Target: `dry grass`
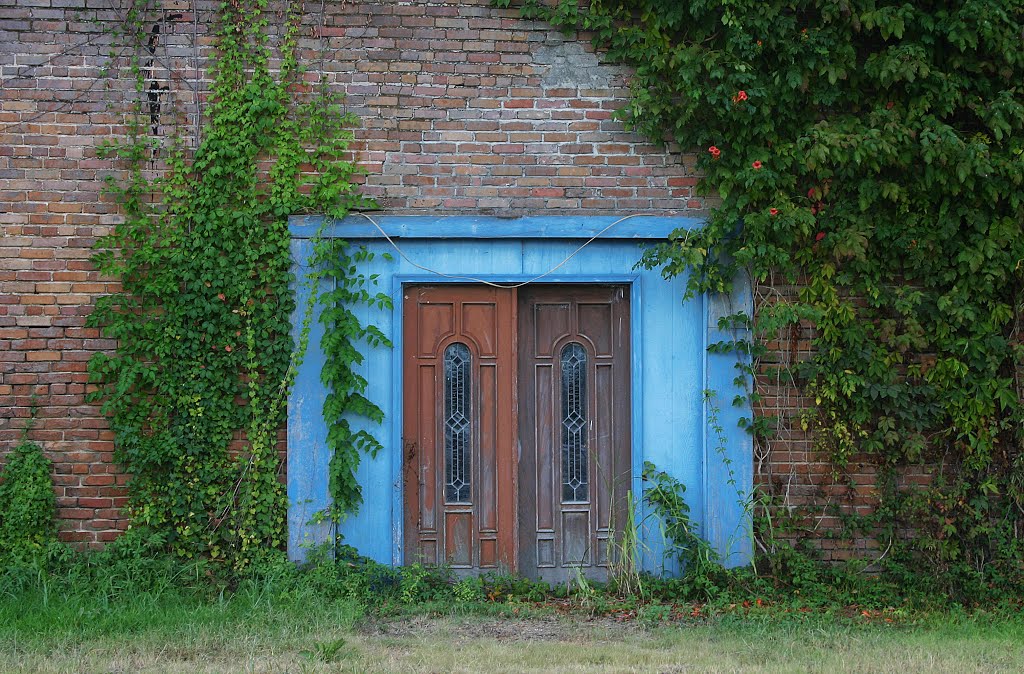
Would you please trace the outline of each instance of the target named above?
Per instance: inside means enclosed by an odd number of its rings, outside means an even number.
[[[1019,622],[939,622],[927,627],[855,626],[848,624],[734,623],[711,626],[642,626],[636,623],[619,624],[611,621],[546,617],[517,619],[471,616],[439,618],[416,617],[397,620],[331,625],[322,614],[312,624],[242,620],[236,623],[182,625],[174,634],[162,628],[125,635],[77,639],[71,631],[61,639],[34,640],[21,644],[0,633],[0,670],[7,672],[153,672],[235,673],[240,672],[802,672],[987,673],[1024,671],[1024,626]]]
[[[958,635],[958,629],[899,630],[881,627],[872,628],[738,625],[707,627],[670,626],[650,629],[601,621],[595,622],[528,621],[512,622],[449,620],[397,628],[388,625],[382,634],[361,635],[354,644],[360,652],[349,671],[408,672],[895,672],[1024,672],[1024,646],[1019,629],[985,636],[971,626]]]

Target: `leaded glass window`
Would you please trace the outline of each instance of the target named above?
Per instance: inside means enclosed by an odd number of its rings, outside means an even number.
[[[465,502],[471,500],[471,440],[472,436],[471,415],[471,355],[467,345],[460,343],[453,343],[447,347],[444,353],[444,408],[445,492],[445,499],[449,502]]]
[[[587,352],[581,344],[573,342],[566,345],[561,352],[561,389],[562,399],[561,430],[562,448],[562,501],[585,501],[589,500],[588,475],[587,423]]]

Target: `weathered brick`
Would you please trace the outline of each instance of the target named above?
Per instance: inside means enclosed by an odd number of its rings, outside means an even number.
[[[533,58],[539,45],[560,45],[567,39],[538,22],[522,22],[514,10],[498,10],[485,0],[402,4],[358,1],[326,4],[322,22],[307,22],[299,45],[315,65],[306,82],[321,81],[347,92],[349,106],[361,116],[355,139],[358,160],[370,171],[361,184],[392,213],[471,214],[495,210],[514,215],[576,214],[581,207],[591,213],[620,214],[633,207],[674,213],[701,210],[709,202],[690,198],[695,158],[648,143],[610,116],[627,103],[628,92],[619,69],[609,67],[576,82],[547,80],[551,69]],[[0,97],[0,203],[4,236],[0,236],[0,395],[0,434],[25,421],[33,400],[40,406],[37,431],[60,470],[54,479],[61,493],[62,539],[91,546],[113,539],[126,524],[115,511],[124,505],[124,477],[111,465],[114,442],[97,408],[83,403],[87,383],[86,363],[93,353],[117,346],[83,323],[99,295],[118,289],[112,279],[99,278],[90,260],[91,246],[116,221],[117,205],[98,191],[103,175],[119,175],[116,165],[96,155],[96,143],[127,132],[121,106],[130,82],[96,87],[96,76],[106,65],[109,42],[102,38],[104,28],[78,18],[76,8],[92,2],[99,22],[119,20],[100,0],[0,0],[0,56],[3,80],[17,95]],[[190,16],[167,28],[158,46],[174,64],[193,57],[191,43],[180,40],[193,29]],[[160,73],[161,86],[170,82],[184,111],[191,113],[195,94],[179,78],[195,76],[191,64],[174,75]],[[163,0],[164,9],[188,15],[196,8],[185,0]],[[212,37],[207,32],[197,41],[203,60],[211,55]],[[18,438],[1,434],[0,455]],[[656,169],[659,182],[632,169]],[[324,46],[332,57],[319,61]]]

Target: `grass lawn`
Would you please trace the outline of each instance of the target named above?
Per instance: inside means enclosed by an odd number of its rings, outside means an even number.
[[[712,619],[656,620],[653,613],[626,620],[501,605],[466,605],[438,613],[419,612],[391,617],[369,616],[356,604],[345,599],[323,600],[302,593],[295,596],[252,588],[229,598],[193,596],[172,591],[123,597],[111,602],[95,596],[59,596],[36,593],[0,597],[0,672],[747,672],[1024,672],[1024,618],[986,614],[929,616],[886,623],[855,615],[783,614],[769,610],[720,615]]]

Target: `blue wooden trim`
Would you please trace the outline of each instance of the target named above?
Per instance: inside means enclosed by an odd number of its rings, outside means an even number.
[[[596,241],[540,282],[563,283],[631,283],[632,465],[635,498],[642,496],[642,461],[650,460],[685,484],[696,523],[729,564],[743,563],[750,555],[749,513],[726,482],[729,470],[720,459],[729,457],[739,488],[748,495],[752,482],[751,440],[734,423],[741,414],[749,416],[749,407],[735,408],[731,405],[736,389],[735,354],[707,354],[705,345],[718,340],[716,317],[750,306],[750,287],[738,281],[732,297],[699,298],[683,303],[684,277],[662,281],[657,270],[632,269],[644,241]],[[390,261],[378,255],[366,268],[366,273],[380,275],[381,289],[392,294],[395,304],[391,310],[360,309],[360,317],[380,325],[395,343],[395,349],[370,348],[360,373],[370,381],[369,397],[379,401],[389,419],[379,429],[385,448],[376,459],[364,458],[357,476],[374,508],[367,506],[342,523],[341,529],[348,542],[381,563],[403,563],[403,501],[401,433],[403,288],[407,284],[463,283],[467,280],[418,272],[412,264],[396,256]],[[326,426],[320,413],[324,393],[319,377],[323,356],[318,346],[322,325],[314,322],[309,351],[289,400],[289,553],[295,560],[306,557],[300,543],[329,540],[329,527],[309,524],[309,515],[328,504]],[[579,245],[577,241],[486,239],[441,242],[428,239],[405,239],[410,256],[446,273],[507,283],[533,280],[538,272],[554,267]],[[679,570],[663,559],[664,545],[656,518],[639,508],[637,520],[643,520],[640,557],[645,571],[670,574]],[[708,429],[708,408],[699,393],[704,389],[715,389],[728,448],[716,454],[716,439]],[[292,241],[293,268],[299,288],[312,242],[298,237]],[[385,240],[364,240],[365,246],[379,253],[390,248]],[[355,417],[353,423],[376,434],[373,425]],[[297,312],[292,318],[296,331],[301,317]]]
[[[317,467],[329,460],[323,435],[317,432],[323,424],[322,408],[325,392],[318,376],[324,365],[324,357],[320,349],[320,339],[323,333],[323,327],[314,314],[310,327],[308,347],[302,366],[317,373],[315,377],[298,377],[288,397],[287,455],[288,539],[287,547],[289,559],[304,560],[309,548],[329,541],[332,533],[330,523],[311,524],[310,520],[315,514],[329,505],[327,472]],[[312,242],[305,240],[293,240],[291,244],[296,302],[292,317],[292,336],[295,343],[299,343],[306,304],[312,290],[303,273],[313,252]]]
[[[631,486],[634,505],[634,522],[630,524],[638,529],[646,518],[646,511],[643,504],[643,485],[642,474],[644,458],[643,437],[644,424],[642,398],[643,387],[642,310],[643,297],[642,279],[638,276],[632,284],[630,290],[631,360],[630,383],[631,405]],[[640,560],[643,552],[639,547],[645,544],[644,536],[637,536],[637,549],[633,551],[636,559]]]
[[[701,332],[701,371],[704,375],[702,383],[701,397],[702,401],[701,406],[702,416],[705,421],[700,430],[701,434],[700,442],[701,456],[702,495],[699,505],[698,522],[697,526],[699,535],[706,540],[708,539],[708,523],[707,516],[711,509],[711,502],[714,492],[708,470],[709,463],[708,456],[709,429],[707,424],[709,407],[705,392],[709,390],[710,384],[709,379],[710,371],[708,357],[709,313],[710,309],[707,294],[702,294],[699,299],[704,328]]]
[[[733,291],[730,295],[720,294],[706,297],[705,387],[714,397],[705,403],[704,445],[705,463],[703,475],[706,483],[702,532],[704,537],[719,553],[725,566],[745,565],[752,557],[751,493],[753,480],[753,437],[739,426],[740,417],[753,418],[748,398],[750,381],[740,369],[751,361],[749,355],[742,352],[709,353],[706,346],[719,342],[751,340],[749,328],[719,327],[719,319],[740,313],[753,316],[753,297],[749,277],[741,272],[733,281]],[[712,406],[717,410],[718,424],[723,430],[722,446],[709,422]]]
[[[394,276],[406,285],[470,284],[476,281],[484,281],[500,284],[516,284],[533,280],[537,275],[519,274],[475,274],[465,277],[446,278],[428,274],[403,274]],[[538,283],[543,284],[547,283],[560,284],[564,283],[583,284],[615,284],[632,283],[638,278],[638,274],[562,274],[544,276]]]
[[[689,217],[638,216],[625,218],[612,216],[533,216],[507,219],[491,217],[459,216],[412,216],[367,214],[392,238],[415,239],[521,239],[542,238],[587,239],[597,235],[602,239],[663,240],[676,230],[692,230],[702,226],[705,220]],[[369,220],[359,215],[350,215],[342,220],[329,222],[320,236],[350,239],[380,239],[384,236]],[[324,216],[294,216],[289,219],[289,228],[293,238],[313,238],[326,220]]]
[[[404,449],[403,426],[404,421],[403,388],[404,371],[403,367],[404,325],[403,315],[404,299],[404,286],[400,276],[396,275],[392,277],[391,295],[393,306],[392,365],[393,369],[392,390],[392,464],[391,468],[393,489],[391,521],[392,534],[392,559],[395,566],[404,565],[404,495],[403,465]]]

